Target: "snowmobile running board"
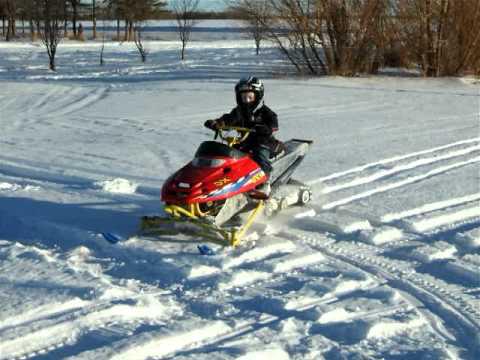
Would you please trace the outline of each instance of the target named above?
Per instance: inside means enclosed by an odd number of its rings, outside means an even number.
[[[299,139],[293,138],[295,139],[291,139],[291,141],[306,143],[311,144],[315,141],[311,140],[309,140]]]
[[[239,228],[228,229],[219,227],[201,218],[197,217],[185,210],[178,212],[178,207],[166,208],[166,211],[172,215],[164,217],[160,216],[144,216],[141,220],[141,229],[139,235],[149,236],[178,235],[182,234],[201,238],[197,240],[186,240],[163,238],[159,238],[158,241],[173,242],[209,242],[224,246],[237,246],[258,215],[262,210],[264,206],[264,201],[259,201],[256,207],[250,213],[244,225]],[[178,224],[179,228],[175,227]]]

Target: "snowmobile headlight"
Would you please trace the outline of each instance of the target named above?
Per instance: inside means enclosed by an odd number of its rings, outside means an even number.
[[[221,159],[209,158],[197,157],[192,161],[192,165],[198,167],[218,167],[224,164],[225,160]]]
[[[190,188],[190,184],[181,182],[179,184],[178,182],[178,187],[181,188],[188,189]]]

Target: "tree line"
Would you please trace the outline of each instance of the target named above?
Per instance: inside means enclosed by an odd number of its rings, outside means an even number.
[[[0,0],[0,17],[2,24],[1,32],[7,42],[18,35],[29,33],[34,40],[40,32],[41,26],[49,15],[54,13],[62,25],[63,35],[67,37],[78,38],[82,29],[79,20],[91,20],[93,25],[92,34],[94,40],[97,36],[97,19],[104,19],[117,20],[119,40],[121,29],[125,29],[125,40],[133,40],[133,29],[134,23],[150,19],[160,18],[163,14],[167,13],[166,7],[167,1],[151,0],[38,0]],[[18,20],[21,24],[20,32],[16,27]]]
[[[376,73],[380,68],[391,67],[419,68],[424,76],[448,76],[469,73],[480,74],[480,0],[224,0],[229,6],[225,16],[242,19],[248,24],[247,28],[255,42],[257,55],[263,41],[267,40],[275,44],[300,74],[319,75],[325,74],[351,76],[361,73]],[[172,18],[177,21],[181,43],[181,59],[185,58],[185,48],[190,38],[190,32],[198,16],[198,0],[169,0],[170,10],[167,10],[167,1],[152,0],[0,0],[1,31],[7,42],[20,32],[24,35],[28,33],[33,39],[42,38],[50,58],[50,68],[55,69],[55,52],[59,42],[65,37],[81,40],[84,35],[79,19],[92,21],[92,38],[97,38],[97,19],[116,20],[116,41],[135,41],[143,62],[148,52],[141,39],[142,23],[148,19]],[[19,22],[22,29],[16,29]]]
[[[361,73],[376,73],[380,67],[395,67],[420,68],[423,76],[449,76],[470,73],[480,74],[480,0],[234,0],[229,5],[248,22],[259,53],[261,41],[267,39],[274,42],[300,73],[316,75],[321,74],[331,74],[351,76]]]
[[[2,32],[7,42],[18,35],[17,25],[18,19],[21,24],[21,32],[24,36],[28,31],[33,41],[40,37],[48,53],[50,70],[56,70],[55,59],[57,48],[62,39],[66,37],[77,40],[84,40],[83,27],[79,20],[90,20],[92,24],[92,38],[97,39],[97,19],[103,19],[116,20],[116,40],[123,41],[134,41],[143,62],[146,61],[148,50],[145,46],[142,39],[142,27],[144,22],[151,19],[164,18],[166,14],[177,21],[177,28],[181,44],[181,57],[184,61],[186,45],[190,39],[190,34],[198,16],[198,11],[199,0],[170,0],[172,10],[166,11],[167,1],[155,0],[106,0],[100,1],[92,0],[88,1],[76,0],[0,0],[0,16],[2,23]],[[104,64],[103,54],[105,38],[105,34],[103,30],[100,64]]]

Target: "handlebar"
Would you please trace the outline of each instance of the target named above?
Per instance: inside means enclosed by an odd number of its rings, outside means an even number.
[[[255,131],[252,129],[243,127],[233,126],[229,126],[225,125],[219,127],[218,130],[224,131],[228,131],[233,130],[239,132],[247,132],[249,133]]]
[[[251,132],[255,131],[252,129],[242,127],[234,126],[221,126],[216,130],[215,139],[218,136],[224,141],[228,144],[228,146],[232,147],[245,141]],[[223,132],[227,132],[225,131],[235,131],[239,134],[238,136],[228,137],[224,136]]]

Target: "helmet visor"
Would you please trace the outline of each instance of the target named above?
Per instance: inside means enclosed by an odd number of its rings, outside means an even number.
[[[246,91],[248,92],[243,92],[240,94],[242,102],[242,103],[247,104],[253,103],[255,100],[255,93],[252,91]]]

